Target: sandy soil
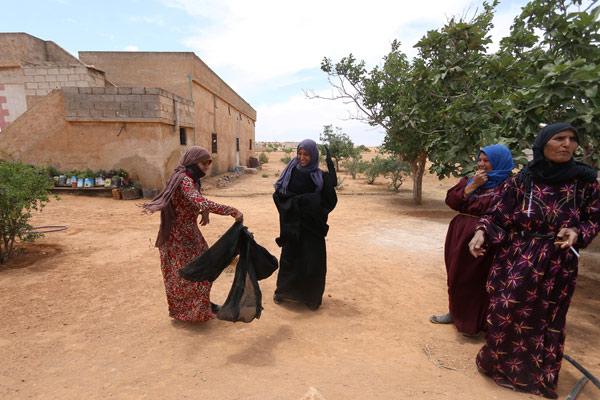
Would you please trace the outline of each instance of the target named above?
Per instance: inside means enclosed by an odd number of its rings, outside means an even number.
[[[68,224],[66,232],[50,234],[35,244],[25,246],[21,255],[0,269],[0,399],[362,399],[514,399],[537,398],[500,388],[476,371],[473,360],[483,340],[463,338],[452,326],[431,325],[427,320],[430,314],[447,310],[443,245],[447,224],[453,214],[443,205],[444,192],[454,181],[441,182],[426,176],[424,206],[413,207],[408,190],[390,195],[382,178],[373,186],[346,176],[338,206],[330,218],[328,283],[323,306],[317,313],[298,306],[277,306],[270,301],[276,277],[260,282],[265,300],[262,318],[249,324],[214,321],[198,325],[175,324],[168,318],[157,250],[152,246],[158,226],[159,216],[142,216],[135,202],[71,196],[50,203],[43,213],[35,216],[34,224]],[[566,351],[600,377],[600,255],[594,249],[583,254],[578,285],[569,316]],[[233,205],[245,213],[246,223],[260,242],[276,255],[277,214],[269,196],[276,173],[284,167],[278,160],[282,153],[272,153],[270,162],[256,175],[240,177],[230,188],[217,189],[207,181],[208,196],[221,203]],[[232,219],[215,215],[203,232],[211,244],[230,225]],[[563,398],[581,375],[569,364],[564,362],[558,391]],[[223,302],[234,274],[227,273],[214,284],[213,299]],[[599,392],[589,383],[579,399],[598,399]]]

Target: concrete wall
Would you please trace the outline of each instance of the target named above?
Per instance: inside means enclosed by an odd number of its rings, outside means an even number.
[[[157,122],[172,125],[174,130],[181,126],[194,128],[194,115],[193,102],[182,98],[159,88],[126,87],[99,87],[89,88],[81,87],[79,88],[67,88],[63,90],[65,97],[65,116],[68,121],[90,122],[99,121],[144,122]]]
[[[64,64],[82,64],[79,60],[61,48],[53,42],[43,40],[25,33],[0,33],[0,49],[3,49],[0,53],[0,66],[14,65],[20,65],[23,63],[31,63],[56,62]]]
[[[52,165],[62,170],[79,169],[115,169],[122,168],[130,172],[131,176],[145,187],[162,188],[172,170],[168,164],[178,160],[188,147],[179,144],[179,133],[174,131],[173,126],[157,122],[101,121],[89,122],[64,120],[65,96],[62,91],[56,90],[35,105],[24,115],[0,133],[0,158],[17,160],[37,165]]]
[[[254,141],[256,111],[223,81],[204,63],[194,53],[160,52],[80,52],[79,57],[86,63],[104,71],[107,79],[118,85],[155,86],[168,90],[184,98],[193,99],[195,115],[193,138],[189,139],[189,144],[196,144],[211,149],[213,132],[217,134],[218,150],[214,155],[213,174],[224,172],[238,164],[247,165],[248,157],[254,154],[249,148],[249,140]],[[236,138],[240,139],[240,151],[238,157],[236,149]]]

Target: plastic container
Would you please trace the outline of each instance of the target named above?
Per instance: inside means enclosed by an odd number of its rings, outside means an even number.
[[[84,178],[77,178],[76,181],[76,187],[79,188],[83,188],[84,186]]]
[[[72,176],[71,179],[71,187],[74,188],[78,187],[78,180],[77,176]]]
[[[58,186],[66,186],[67,184],[67,177],[64,175],[60,175],[58,179]]]

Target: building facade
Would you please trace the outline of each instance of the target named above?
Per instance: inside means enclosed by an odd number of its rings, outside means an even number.
[[[146,188],[161,188],[189,145],[199,145],[210,149],[214,158],[213,173],[220,173],[239,165],[246,165],[254,150],[256,111],[192,52],[80,52],[77,59],[55,44],[23,33],[0,33],[0,159],[12,159],[38,165],[52,165],[60,169],[125,169]]]

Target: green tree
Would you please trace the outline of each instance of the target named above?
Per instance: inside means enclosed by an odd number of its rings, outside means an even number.
[[[28,241],[34,240],[41,235],[30,232],[32,228],[29,222],[34,211],[41,211],[49,199],[48,194],[53,185],[52,181],[47,175],[46,170],[16,162],[0,162],[0,263],[4,263],[13,254],[15,241],[18,239]]]
[[[340,127],[334,127],[331,125],[325,125],[321,134],[320,135],[320,140],[322,144],[328,146],[332,159],[334,159],[336,164],[336,170],[339,170],[339,165],[340,161],[346,159],[357,156],[358,154],[357,150],[355,149],[352,141],[346,133],[344,133]],[[325,154],[324,148],[321,148],[321,154]]]

